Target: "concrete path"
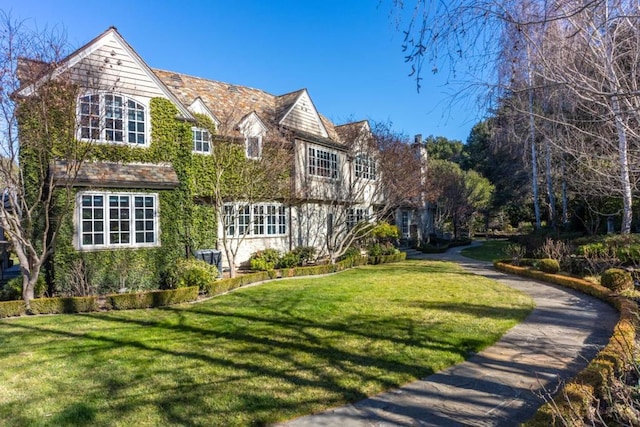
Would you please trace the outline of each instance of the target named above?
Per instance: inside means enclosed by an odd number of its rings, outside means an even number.
[[[540,396],[544,390],[553,390],[562,379],[570,379],[585,366],[608,341],[619,314],[607,304],[578,292],[495,271],[491,264],[462,257],[459,248],[440,255],[424,255],[418,252],[410,252],[410,258],[451,260],[456,262],[473,273],[491,278],[532,295],[537,307],[523,322],[510,330],[493,346],[450,368],[394,390],[380,394],[356,403],[290,421],[280,425],[292,427],[335,426],[514,426],[529,419],[543,402]]]

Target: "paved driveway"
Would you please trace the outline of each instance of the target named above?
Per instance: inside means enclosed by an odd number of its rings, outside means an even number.
[[[535,299],[536,307],[524,321],[510,330],[493,346],[450,368],[394,390],[380,394],[356,403],[290,421],[281,425],[294,427],[333,426],[513,426],[529,419],[543,402],[540,396],[546,390],[553,390],[562,379],[570,379],[586,365],[608,341],[619,314],[605,303],[575,291],[495,271],[491,264],[462,257],[459,248],[444,254],[428,255],[412,252],[409,257],[427,259],[440,259],[458,262],[466,269],[476,274],[488,277],[529,294]]]

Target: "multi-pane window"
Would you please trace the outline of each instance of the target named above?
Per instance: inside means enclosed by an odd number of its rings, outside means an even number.
[[[371,156],[364,154],[358,154],[355,159],[355,173],[356,177],[371,180],[376,180],[376,165],[375,161]]]
[[[352,229],[359,223],[365,221],[368,217],[368,213],[367,209],[363,208],[351,208],[347,210],[347,228]]]
[[[80,193],[78,202],[80,227],[79,246],[86,249],[95,249],[115,247],[121,247],[154,246],[159,244],[158,235],[157,206],[157,194],[102,193],[91,193]]]
[[[80,139],[85,139],[141,145],[146,144],[146,114],[144,105],[124,96],[112,94],[102,94],[92,94],[81,97],[79,101]]]
[[[230,204],[224,206],[224,223],[227,236],[236,236],[236,229],[239,236],[271,236],[286,235],[287,231],[287,219],[285,205],[277,204],[236,205]]]
[[[313,147],[308,147],[308,171],[309,175],[324,177],[335,179],[338,177],[338,161],[336,153]]]
[[[261,156],[261,136],[255,136],[251,137],[246,137],[246,154],[247,158],[255,159],[259,159]]]
[[[403,236],[408,236],[409,234],[409,213],[406,211],[402,211],[401,214],[401,231]]]
[[[211,137],[209,132],[207,129],[197,128],[192,128],[193,142],[193,151],[197,153],[206,154],[211,154]]]

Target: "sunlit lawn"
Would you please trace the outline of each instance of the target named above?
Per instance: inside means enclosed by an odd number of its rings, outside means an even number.
[[[114,426],[173,425],[215,426],[267,424],[357,400],[438,371],[491,344],[528,314],[533,305],[530,298],[496,283],[465,272],[453,264],[428,261],[408,261],[402,263],[363,267],[327,277],[278,281],[245,289],[204,302],[164,309],[23,318],[0,321],[0,424],[9,426],[68,425]]]
[[[484,240],[481,245],[463,249],[460,254],[470,258],[485,261],[492,261],[496,259],[503,259],[507,257],[504,252],[504,249],[511,243],[506,240]]]

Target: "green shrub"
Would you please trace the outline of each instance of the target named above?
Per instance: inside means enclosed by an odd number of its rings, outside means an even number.
[[[400,235],[398,227],[390,224],[386,222],[381,222],[376,225],[372,231],[372,237],[379,239],[396,239],[400,237]]]
[[[301,260],[299,256],[293,252],[288,252],[282,256],[278,262],[277,267],[280,268],[290,268],[295,267],[301,265]]]
[[[106,295],[106,304],[109,309],[118,310],[136,309],[158,307],[187,302],[194,301],[198,298],[199,287],[193,286],[184,288],[156,291],[132,293]]]
[[[24,301],[20,300],[16,300],[14,301],[4,301],[0,302],[0,318],[19,316],[26,314],[26,307]]]
[[[311,246],[300,246],[295,248],[292,252],[294,254],[298,257],[299,261],[299,265],[304,265],[314,260],[316,253],[316,248]]]
[[[633,281],[632,277],[630,273],[624,270],[616,268],[611,268],[604,271],[601,276],[601,285],[616,292],[622,292],[620,291],[630,290],[634,288]]]
[[[34,314],[48,314],[71,313],[76,313],[98,311],[98,305],[97,296],[90,296],[88,297],[73,297],[51,298],[41,298],[30,300],[31,312]]]
[[[253,253],[250,258],[250,265],[252,270],[261,271],[266,271],[273,270],[277,266],[279,261],[281,257],[281,254],[279,250],[269,248],[264,250]]]
[[[345,260],[362,257],[361,256],[361,250],[356,247],[352,246],[348,248],[345,251],[339,258],[340,261]]]
[[[5,285],[1,292],[0,299],[5,300],[15,300],[22,299],[22,285],[23,277],[19,276],[9,280]],[[47,285],[43,274],[39,274],[34,290],[34,297],[39,298],[43,297],[47,289]]]
[[[560,270],[560,266],[558,261],[554,259],[548,258],[545,258],[538,260],[538,268],[542,271],[546,273],[555,274],[559,272]]]
[[[389,243],[374,243],[368,247],[367,251],[369,256],[375,257],[380,256],[387,255],[391,255],[395,254],[399,252],[397,248],[393,244]]]
[[[164,286],[165,289],[176,289],[196,286],[204,290],[209,283],[216,280],[219,272],[215,266],[209,264],[202,260],[192,258],[184,259],[180,259],[167,270],[165,275]]]

